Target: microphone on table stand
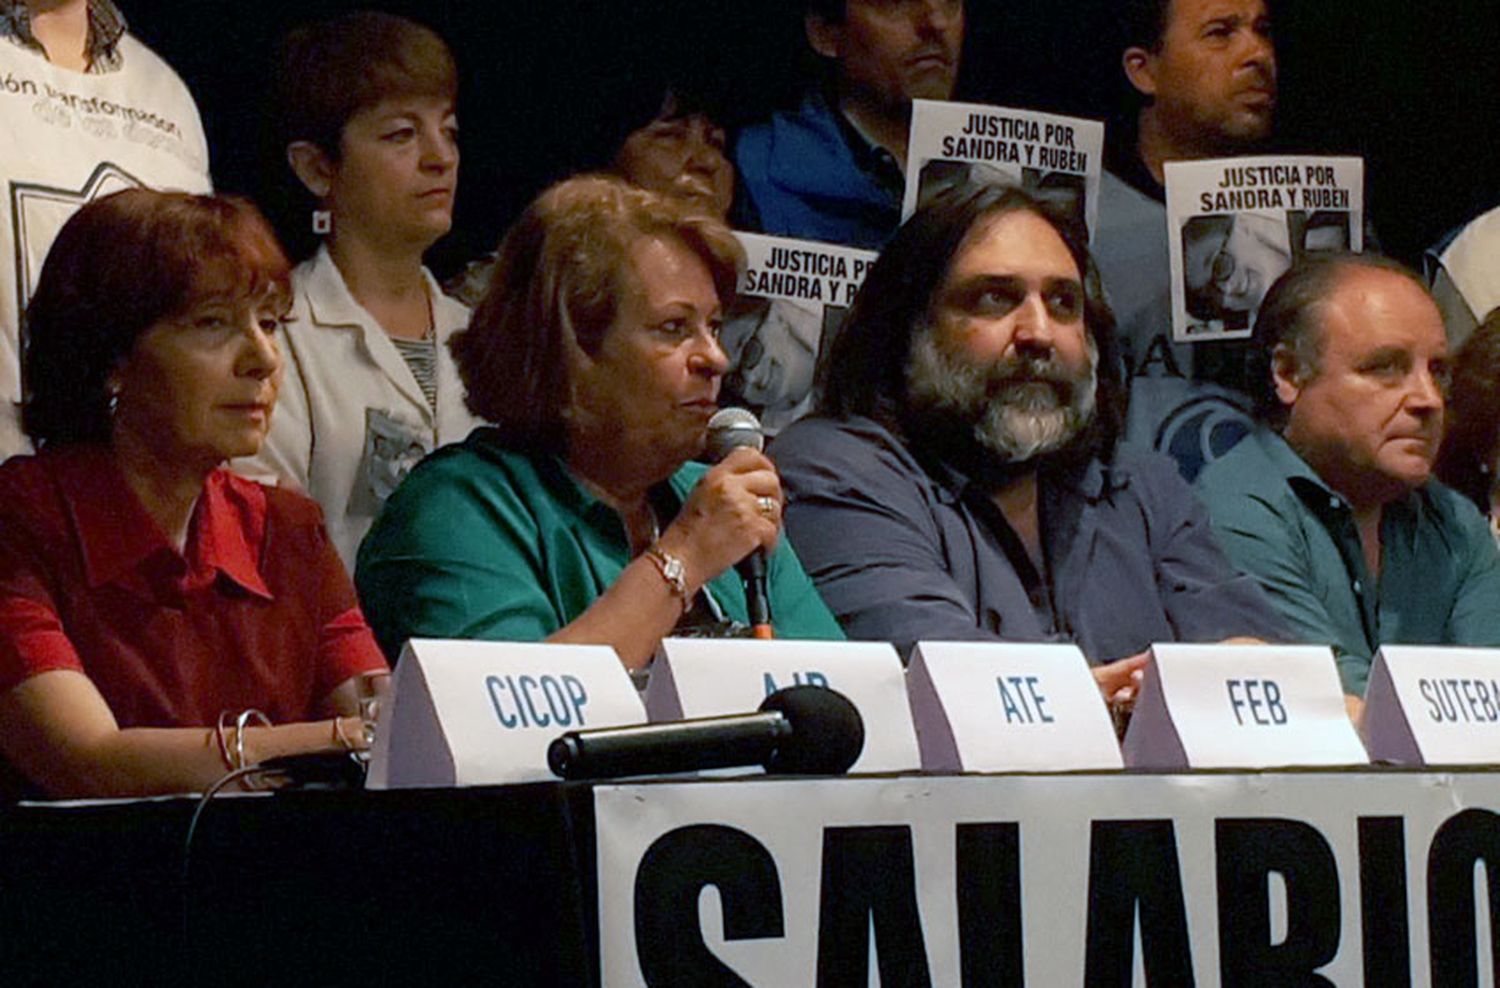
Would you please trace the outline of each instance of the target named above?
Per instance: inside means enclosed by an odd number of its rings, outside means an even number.
[[[825,687],[801,685],[780,689],[766,698],[756,713],[568,732],[553,741],[548,748],[548,763],[553,773],[564,779],[598,779],[701,771],[761,764],[771,774],[837,775],[847,772],[863,751],[864,729],[860,712],[844,695]]]

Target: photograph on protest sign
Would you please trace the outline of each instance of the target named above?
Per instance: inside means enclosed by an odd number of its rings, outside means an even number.
[[[1173,302],[1173,339],[1181,343],[1249,337],[1259,305],[1276,279],[1303,256],[1328,251],[1363,250],[1363,160],[1358,158],[1297,156],[1220,159],[1191,162],[1168,162],[1164,168],[1169,227]]]
[[[914,100],[909,142],[907,180],[903,205],[903,220],[939,193],[953,187],[974,184],[994,184],[1021,188],[1040,198],[1057,203],[1092,235],[1095,229],[1098,193],[1101,178],[1104,126],[1098,121],[978,104]]]
[[[731,363],[720,394],[720,406],[740,405],[758,414],[767,435],[773,435],[812,409],[815,364],[839,325],[877,253],[816,242],[736,232],[748,256],[735,303],[727,310],[720,341]]]

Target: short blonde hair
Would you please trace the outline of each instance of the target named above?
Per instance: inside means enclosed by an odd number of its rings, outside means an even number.
[[[722,304],[731,302],[745,257],[738,241],[723,222],[684,203],[634,186],[617,177],[593,174],[574,177],[552,186],[535,199],[503,238],[489,282],[467,330],[453,337],[450,346],[466,389],[469,410],[498,427],[507,446],[560,455],[566,448],[565,412],[570,404],[574,353],[595,354],[617,313],[632,244],[644,237],[673,237],[683,243],[707,265]]]

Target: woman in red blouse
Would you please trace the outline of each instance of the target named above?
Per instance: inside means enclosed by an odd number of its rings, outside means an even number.
[[[51,249],[26,317],[24,425],[40,452],[0,465],[0,765],[51,796],[131,795],[204,789],[233,768],[280,755],[364,743],[357,709],[359,677],[386,669],[315,506],[303,497],[243,480],[220,468],[227,459],[256,453],[267,432],[281,377],[277,332],[289,301],[288,264],[264,220],[246,201],[129,189],[87,205],[68,221]]]

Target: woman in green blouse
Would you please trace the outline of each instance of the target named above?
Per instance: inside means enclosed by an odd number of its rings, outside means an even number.
[[[732,296],[742,252],[723,222],[614,178],[584,175],[548,189],[531,205],[502,243],[495,272],[468,331],[455,338],[453,348],[472,411],[492,424],[424,462],[394,494],[360,549],[356,578],[367,613],[389,656],[410,637],[451,637],[611,644],[632,670],[648,663],[663,636],[744,623],[745,597],[732,565],[756,549],[768,551],[770,601],[778,633],[785,637],[843,637],[787,544],[780,542],[782,491],[772,462],[753,449],[737,450],[711,469],[689,461],[701,452],[727,360],[718,340],[723,303]]]

